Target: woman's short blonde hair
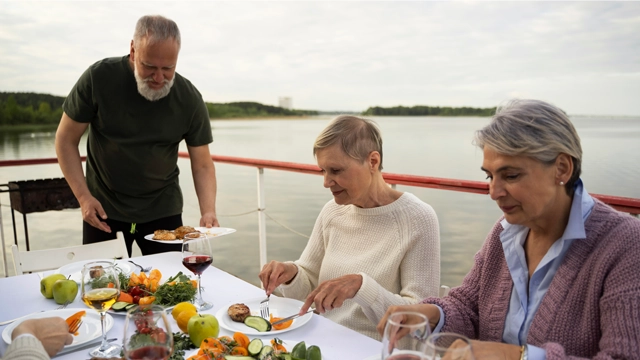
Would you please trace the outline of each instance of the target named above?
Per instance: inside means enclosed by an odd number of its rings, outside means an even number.
[[[335,144],[340,144],[341,148],[348,156],[361,162],[364,162],[372,151],[377,151],[380,155],[380,159],[379,170],[382,170],[382,140],[379,129],[374,121],[367,119],[349,115],[341,115],[332,120],[330,124],[325,128],[315,140],[313,150],[314,157],[319,150],[329,147]]]
[[[578,134],[565,112],[551,104],[537,100],[521,100],[517,99],[510,101],[505,105],[498,108],[489,125],[475,133],[474,144],[483,149],[487,146],[502,154],[512,156],[527,156],[549,165],[553,164],[558,156],[562,153],[568,154],[573,160],[573,172],[565,187],[567,194],[572,195],[575,184],[580,177],[582,152],[580,141]]]

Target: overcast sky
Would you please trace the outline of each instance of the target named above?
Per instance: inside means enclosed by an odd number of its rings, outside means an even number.
[[[65,96],[85,69],[100,58],[127,55],[136,20],[144,14],[160,14],[176,20],[182,32],[182,45],[177,71],[194,83],[208,102],[254,101],[277,106],[279,96],[291,96],[296,109],[361,111],[371,106],[419,105],[491,107],[513,97],[542,99],[553,103],[572,114],[615,115],[640,115],[640,2],[336,2],[320,1],[276,2],[272,1],[240,2],[41,1],[37,2],[0,0],[0,91],[37,92]]]

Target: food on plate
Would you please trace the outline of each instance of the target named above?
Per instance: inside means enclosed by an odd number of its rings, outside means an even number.
[[[71,327],[72,324],[78,319],[82,318],[86,313],[86,311],[80,311],[73,314],[65,320],[68,326]],[[75,336],[79,335],[78,334],[77,330],[73,335]]]
[[[52,289],[53,297],[56,303],[61,305],[66,303],[70,303],[74,301],[77,295],[78,291],[78,284],[74,280],[70,280],[65,278],[65,279],[58,280],[53,284]]]
[[[274,323],[283,319],[284,318],[277,317],[273,317],[272,313],[271,315],[270,313],[270,320],[269,320],[272,325],[273,330],[282,330],[287,328],[291,326],[293,322],[293,319],[285,321],[285,322],[273,325],[273,323]]]
[[[153,239],[156,240],[163,240],[167,241],[176,240],[177,238],[173,231],[165,230],[155,230],[154,232]]]
[[[247,317],[251,315],[249,307],[242,303],[232,304],[228,309],[228,314],[231,319],[236,322],[244,322],[244,321]]]
[[[266,332],[270,331],[272,327],[270,322],[263,318],[258,316],[249,316],[244,319],[244,324],[258,331],[259,332]]]
[[[197,353],[187,358],[187,360],[296,360],[322,360],[320,349],[316,346],[310,346],[307,348],[305,343],[301,342],[295,345],[289,353],[282,340],[274,337],[268,344],[258,337],[250,341],[246,335],[239,332],[233,333],[233,338],[226,336],[222,336],[218,338],[212,337],[203,339],[199,346],[200,347]]]
[[[98,278],[104,275],[104,271],[102,266],[99,265],[91,267],[90,272],[90,278]]]
[[[49,299],[53,298],[53,286],[56,281],[66,279],[65,275],[61,274],[53,274],[43,278],[40,282],[40,290],[42,294],[45,298]]]
[[[198,232],[194,227],[188,226],[181,226],[177,228],[176,228],[174,232],[177,239],[184,239],[184,237],[186,234],[194,232]]]
[[[214,315],[208,314],[198,314],[198,315],[191,317],[188,322],[188,334],[192,341],[195,346],[199,346],[202,342],[205,339],[213,337],[214,338],[218,336],[219,332],[219,325],[218,321]]]

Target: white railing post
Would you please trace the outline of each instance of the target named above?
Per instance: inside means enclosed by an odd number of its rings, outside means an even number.
[[[0,208],[0,236],[1,240],[2,252],[4,271],[5,277],[8,277],[8,273],[7,258],[5,250],[5,240],[3,224],[2,212]]]
[[[259,249],[260,271],[265,264],[266,264],[267,260],[267,252],[266,229],[265,204],[264,177],[264,168],[257,167],[257,175],[258,209],[258,216],[259,238]]]

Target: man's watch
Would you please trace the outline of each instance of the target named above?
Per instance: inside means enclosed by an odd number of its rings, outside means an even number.
[[[526,344],[524,345],[522,345],[521,350],[520,360],[528,360],[528,345]]]

